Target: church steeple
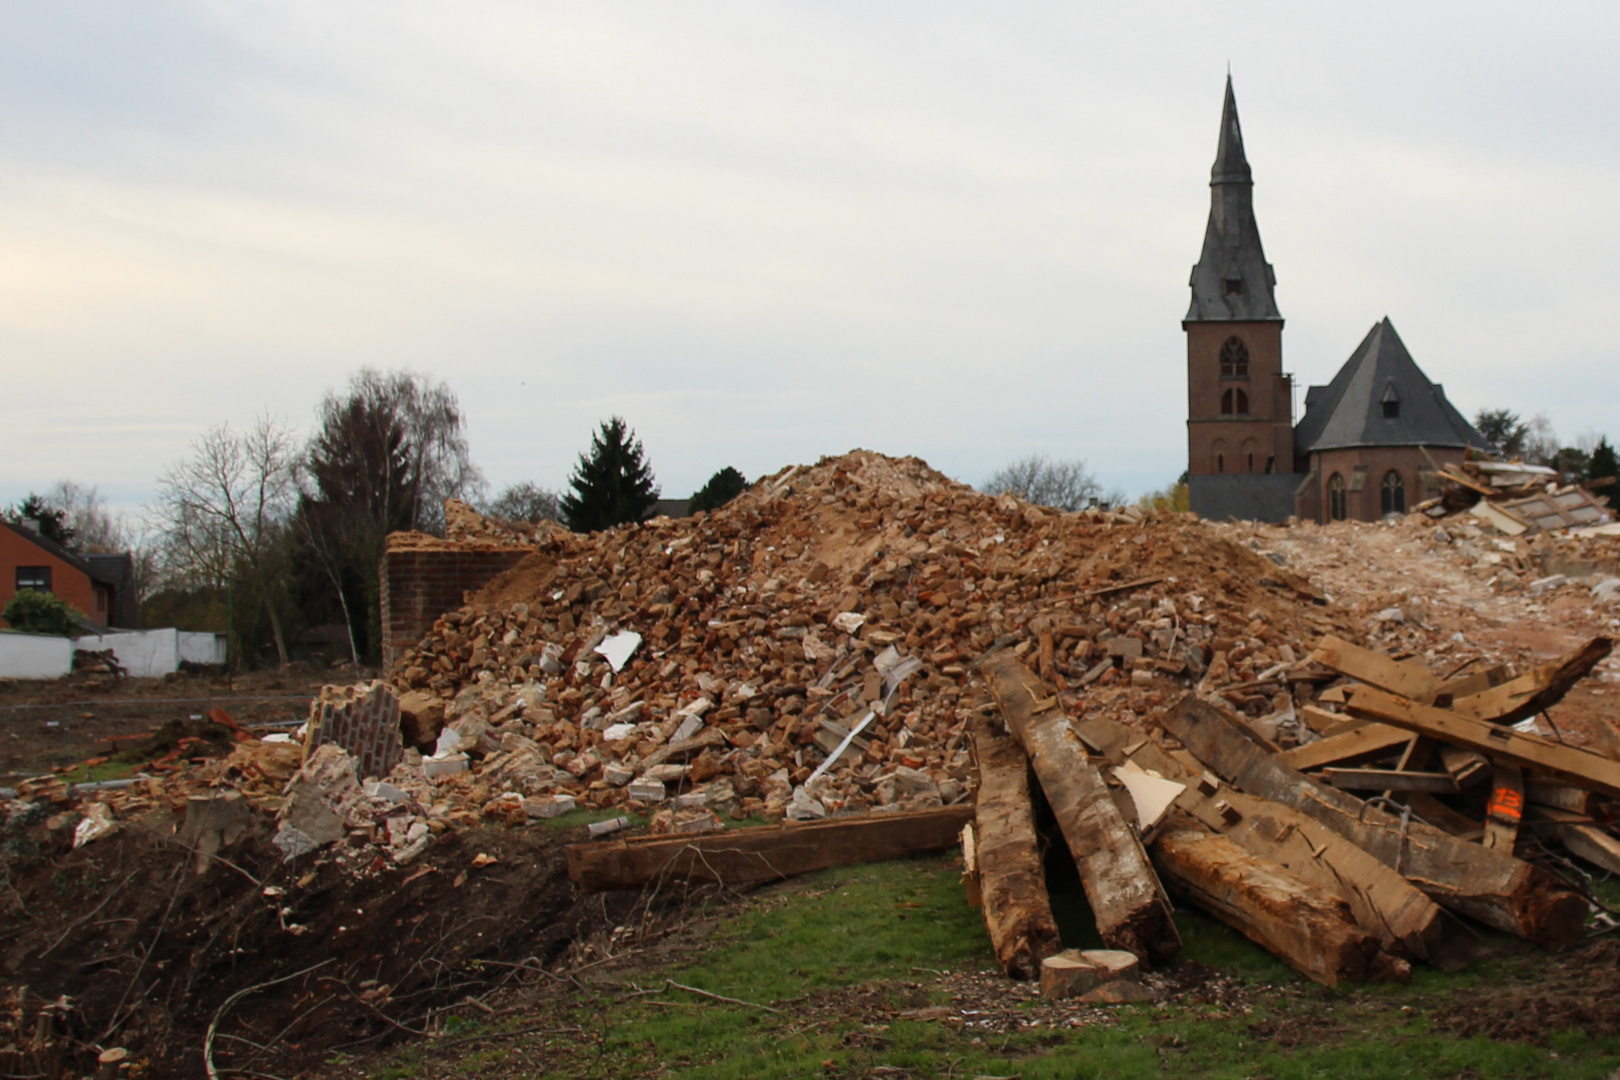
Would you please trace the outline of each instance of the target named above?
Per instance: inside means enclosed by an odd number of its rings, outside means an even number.
[[[1202,253],[1191,274],[1192,302],[1186,318],[1186,322],[1219,321],[1281,321],[1274,294],[1275,275],[1264,254],[1252,204],[1252,174],[1245,154],[1232,81],[1228,74],[1216,160],[1211,171],[1211,206]]]

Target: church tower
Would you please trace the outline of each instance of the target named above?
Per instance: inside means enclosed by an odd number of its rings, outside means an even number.
[[[1281,342],[1282,320],[1274,296],[1275,275],[1264,253],[1253,209],[1253,179],[1245,154],[1232,83],[1228,75],[1217,153],[1211,176],[1211,206],[1201,256],[1191,273],[1191,305],[1182,325],[1187,336],[1189,481],[1194,510],[1207,517],[1239,516],[1281,521],[1291,512],[1292,492],[1283,490],[1295,468],[1290,377],[1282,371]],[[1258,512],[1253,500],[1277,504],[1274,511]],[[1266,480],[1247,481],[1235,478],[1268,476]]]

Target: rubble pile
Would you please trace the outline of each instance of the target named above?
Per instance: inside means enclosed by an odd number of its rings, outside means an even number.
[[[1584,485],[1561,485],[1558,471],[1549,467],[1476,458],[1471,450],[1469,460],[1440,467],[1436,473],[1442,494],[1414,508],[1432,518],[1442,518],[1464,512],[1507,536],[1518,536],[1568,528],[1597,527],[1616,523],[1607,499],[1596,496]],[[1612,486],[1615,478],[1605,478],[1591,486]]]
[[[985,700],[973,684],[971,662],[1000,644],[1032,649],[1043,669],[1139,717],[1200,677],[1247,684],[1238,701],[1269,712],[1279,673],[1301,658],[1289,644],[1335,626],[1308,585],[1277,564],[1178,516],[1097,511],[1061,514],[957,485],[918,461],[859,452],[777,474],[713,514],[584,536],[556,536],[456,612],[445,615],[392,672],[426,769],[443,788],[497,816],[548,813],[555,805],[666,807],[658,826],[681,831],[718,827],[716,816],[808,819],[849,812],[926,808],[964,800],[974,784],[967,723]]]

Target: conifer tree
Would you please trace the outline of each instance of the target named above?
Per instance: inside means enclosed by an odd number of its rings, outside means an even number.
[[[600,425],[588,453],[582,453],[569,482],[571,490],[562,497],[562,510],[570,528],[577,532],[599,531],[621,524],[641,521],[656,503],[660,493],[640,442],[622,418],[615,416]]]
[[[1587,480],[1593,480],[1615,477],[1617,473],[1617,459],[1615,450],[1604,436],[1593,450],[1587,465]]]
[[[714,474],[699,491],[694,494],[690,500],[689,511],[693,513],[718,509],[746,490],[748,483],[744,475],[735,468],[727,466]]]

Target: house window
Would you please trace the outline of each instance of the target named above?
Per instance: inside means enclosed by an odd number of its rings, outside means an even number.
[[[1221,400],[1221,415],[1229,416],[1234,415],[1247,416],[1249,409],[1248,399],[1246,391],[1240,388],[1229,388],[1223,392]]]
[[[48,566],[18,566],[16,570],[15,587],[17,591],[28,589],[50,592],[52,588],[52,568]]]
[[[1404,483],[1399,471],[1391,470],[1383,478],[1380,494],[1381,510],[1382,514],[1404,514],[1406,510],[1406,503]]]
[[[1248,378],[1249,356],[1247,348],[1242,339],[1234,335],[1224,342],[1220,351],[1220,369],[1222,378]]]
[[[1346,520],[1347,498],[1345,480],[1341,474],[1335,473],[1331,477],[1328,484],[1329,504],[1329,520],[1338,521]]]

